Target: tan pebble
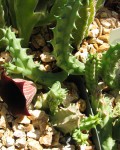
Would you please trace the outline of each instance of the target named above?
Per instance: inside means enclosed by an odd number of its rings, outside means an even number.
[[[105,42],[106,43],[110,42],[109,41],[109,34],[104,34],[106,35],[102,35],[97,38]]]
[[[96,41],[98,45],[102,45],[104,43],[103,40],[101,40],[97,38]]]
[[[42,146],[39,144],[39,142],[33,139],[28,138],[27,145],[29,150],[43,150]]]
[[[101,24],[99,27],[99,32],[98,36],[101,36],[103,31],[103,26]]]
[[[90,38],[88,41],[89,44],[93,44],[96,43],[96,38]]]
[[[29,125],[24,126],[24,131],[27,132],[31,131],[34,132],[35,130],[33,124],[29,124]]]
[[[5,62],[5,58],[4,60],[1,56],[0,59],[0,64],[4,64]]]
[[[51,65],[50,64],[46,64],[48,65],[45,65],[45,71],[51,71],[52,69]]]
[[[111,23],[107,21],[104,19],[100,19],[100,22],[104,27],[109,28],[111,27]]]
[[[108,50],[109,48],[109,44],[105,43],[104,43],[98,47],[98,52],[102,52]]]
[[[17,138],[21,138],[26,137],[26,136],[25,132],[20,130],[16,130],[13,134],[13,136]]]
[[[55,58],[53,57],[54,56],[49,53],[49,52],[45,52],[41,54],[40,57],[43,63],[44,62],[51,62],[55,61]]]
[[[5,130],[1,129],[0,130],[0,138],[2,138],[4,134]]]
[[[6,129],[7,125],[6,124],[6,120],[5,116],[1,116],[0,121],[0,128],[2,129]]]
[[[39,118],[41,114],[41,111],[39,110],[29,110],[29,113],[32,115],[27,117],[31,120],[34,120]]]
[[[40,121],[38,120],[33,120],[32,123],[34,127],[34,128],[39,129],[41,127],[39,127],[40,125]]]
[[[96,50],[98,49],[98,44],[96,43],[94,44],[93,45]]]
[[[99,27],[95,19],[92,24],[91,24],[93,28],[94,29]]]
[[[102,35],[103,34],[109,34],[111,30],[112,29],[110,29],[103,27]],[[101,36],[101,35],[100,34],[100,36]]]
[[[12,57],[11,57],[9,52],[1,52],[0,54],[3,59],[5,59],[5,62],[8,62],[12,60]]]
[[[50,133],[44,136],[41,136],[39,140],[40,144],[47,146],[51,146],[52,142],[52,135],[54,134]]]
[[[91,47],[91,49],[89,51],[90,54],[96,54],[96,49],[93,47]]]
[[[17,146],[17,148],[25,148],[27,143],[26,142],[26,138],[18,138],[20,139],[16,139],[15,146]]]
[[[23,124],[30,124],[30,119],[26,116],[22,116],[18,117],[15,121],[15,122]]]
[[[13,145],[14,145],[15,140],[13,139],[15,138],[10,137],[6,137],[6,146],[9,147]]]
[[[80,99],[77,104],[80,111],[80,112],[84,112],[86,109],[86,104],[85,100],[81,99]]]
[[[98,18],[96,18],[94,19],[98,26],[99,28],[101,25],[101,24]]]

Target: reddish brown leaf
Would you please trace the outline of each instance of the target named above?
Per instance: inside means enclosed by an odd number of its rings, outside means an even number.
[[[29,81],[21,79],[12,79],[5,74],[5,72],[2,72],[1,77],[0,91],[0,95],[3,100],[8,106],[8,108],[13,115],[17,115],[19,114],[26,115],[30,115],[27,108],[28,106],[31,102],[33,98],[36,93],[37,89],[35,85],[32,81]]]

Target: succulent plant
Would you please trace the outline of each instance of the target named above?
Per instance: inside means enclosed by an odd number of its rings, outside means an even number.
[[[0,47],[4,46],[3,45],[3,41],[5,43],[6,41],[6,50],[9,51],[13,59],[12,62],[5,64],[6,71],[12,74],[22,74],[24,78],[24,76],[25,76],[30,79],[36,82],[46,85],[50,87],[54,82],[58,80],[58,81],[62,81],[67,78],[67,73],[64,72],[50,73],[42,71],[39,68],[39,64],[35,64],[31,55],[30,56],[26,54],[27,49],[26,48],[22,48],[20,43],[22,39],[16,38],[15,33],[11,31],[11,28],[5,28],[7,29],[2,29],[3,38],[0,41]]]
[[[101,123],[101,119],[98,114],[94,116],[90,115],[89,117],[83,118],[80,120],[80,124],[78,128],[75,129],[72,134],[73,139],[79,144],[82,145],[89,145],[88,141],[89,137],[89,133],[92,128],[96,128],[97,125]]]
[[[67,94],[67,90],[61,87],[61,83],[57,81],[52,85],[52,86],[48,92],[44,94],[40,93],[40,94],[36,96],[38,97],[36,101],[35,100],[35,104],[34,107],[38,109],[42,109],[44,110],[49,109],[49,110],[51,114],[52,115],[53,115],[59,110],[59,106],[62,104],[63,104],[64,99],[65,99]]]
[[[109,50],[103,55],[101,62],[102,62],[101,69],[101,75],[105,83],[109,86],[114,89],[120,89],[120,75],[119,71],[120,61],[120,45],[119,43],[113,46],[110,46]]]

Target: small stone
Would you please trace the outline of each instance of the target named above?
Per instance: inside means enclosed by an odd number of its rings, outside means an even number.
[[[97,37],[99,33],[99,29],[94,29],[90,31],[88,35],[89,37],[93,37],[93,38]]]
[[[103,33],[101,34],[110,34],[111,29],[110,29],[103,27]]]
[[[6,146],[9,147],[13,145],[14,145],[14,139],[11,137],[7,137],[6,140]]]
[[[23,124],[30,124],[30,119],[26,116],[22,116],[18,117],[15,121],[15,122]]]
[[[99,32],[98,36],[101,36],[103,31],[103,26],[101,24],[99,27]]]
[[[24,126],[24,129],[22,129],[26,132],[32,131],[33,133],[35,130],[33,124],[31,124]]]
[[[94,19],[96,23],[98,26],[99,28],[101,25],[101,24],[98,18],[96,18]]]
[[[47,146],[51,146],[52,142],[52,137],[53,133],[49,132],[49,134],[42,136],[41,136],[39,140],[40,144]]]
[[[28,144],[28,149],[31,150],[43,150],[42,146],[39,144],[39,142],[33,139],[29,138],[27,142]]]
[[[56,61],[55,60],[55,58],[53,57],[54,56],[49,53],[49,52],[45,52],[41,54],[40,57],[42,61],[43,62],[47,62],[45,63],[50,62]]]
[[[106,43],[104,43],[98,47],[98,52],[101,52],[105,51],[109,49],[110,45]]]
[[[14,137],[18,138],[22,138],[26,136],[25,132],[20,130],[17,130],[13,133]]]
[[[93,44],[96,43],[96,38],[90,38],[88,41],[89,44]]]
[[[1,116],[0,121],[0,129],[6,129],[6,123],[5,116]]]
[[[2,138],[4,134],[5,130],[1,129],[0,130],[0,138]]]
[[[16,140],[15,145],[16,146],[19,148],[24,148],[26,145],[26,138],[20,138]]]
[[[15,150],[15,146],[14,145],[9,147],[8,146],[7,150]]]
[[[29,112],[31,115],[27,117],[31,120],[35,120],[39,118],[41,114],[41,111],[39,110],[29,110]]]
[[[104,19],[100,19],[101,24],[105,27],[108,28],[110,28],[111,27],[111,23],[107,21]]]
[[[47,64],[46,66],[45,64],[45,71],[51,71],[52,70],[51,65]]]
[[[109,42],[109,35],[107,34],[103,35],[102,35],[97,38],[107,43]]]
[[[0,56],[1,54],[1,57],[6,61],[4,62],[8,62],[12,60],[12,59],[9,52],[4,52],[6,51],[2,52],[1,52]]]
[[[29,131],[31,132],[27,132],[27,136],[28,138],[32,138],[38,140],[40,137],[40,131],[39,130],[35,130],[34,132]]]
[[[94,44],[93,45],[96,50],[98,49],[98,44],[96,43]]]
[[[102,45],[104,42],[101,40],[97,38],[96,40],[97,44]]]

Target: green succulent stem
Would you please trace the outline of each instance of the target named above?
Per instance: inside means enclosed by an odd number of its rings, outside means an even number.
[[[39,67],[40,64],[35,64],[33,60],[33,56],[29,55],[28,56],[26,52],[27,50],[26,48],[22,48],[20,43],[22,39],[16,38],[15,33],[11,31],[11,28],[6,28],[8,29],[2,29],[4,35],[2,39],[0,41],[0,47],[2,47],[3,46],[2,41],[6,41],[7,45],[6,50],[9,51],[13,59],[12,62],[6,63],[5,66],[7,72],[11,74],[21,74],[26,77],[32,80],[41,84],[46,85],[50,87],[55,81],[61,81],[61,82],[67,78],[67,73],[63,71],[61,72],[54,73],[46,72],[40,70]]]
[[[60,16],[57,17],[57,24],[55,28],[53,29],[54,37],[52,41],[51,42],[54,48],[53,53],[56,59],[57,63],[58,66],[70,74],[84,74],[84,71],[85,65],[75,58],[71,53],[73,49],[71,46],[71,42],[72,31],[74,27],[75,20],[79,17],[78,14],[78,10],[81,5],[81,0],[69,0],[64,6]]]
[[[120,72],[119,74],[120,70],[120,43],[117,44],[113,46],[110,46],[109,50],[104,54],[102,59],[101,62],[102,66],[101,64],[101,75],[104,81],[110,88],[115,89],[120,89]]]

